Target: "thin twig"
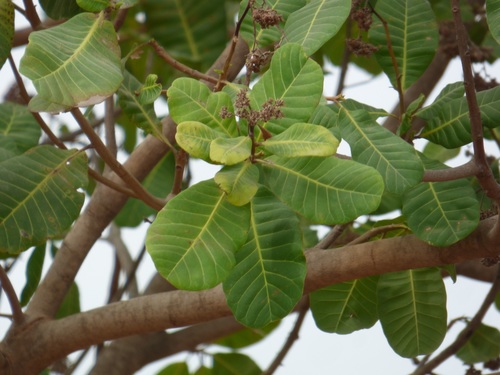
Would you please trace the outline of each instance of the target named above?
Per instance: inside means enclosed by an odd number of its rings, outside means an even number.
[[[346,246],[350,246],[366,242],[368,240],[371,238],[384,233],[395,230],[408,230],[408,226],[401,224],[391,224],[385,226],[373,228],[369,230],[363,234],[347,244]]]
[[[298,316],[294,326],[281,350],[266,371],[264,371],[262,375],[271,375],[277,370],[292,347],[295,342],[299,337],[299,332],[305,317],[308,311],[309,307],[309,302],[308,297],[304,297],[300,303],[301,305],[298,310]]]
[[[216,84],[214,88],[216,92],[221,90],[223,86],[223,82],[227,81],[227,73],[230,66],[233,55],[238,41],[240,29],[244,19],[246,16],[252,5],[252,1],[248,1],[247,5],[241,16],[236,24],[235,30],[232,38],[229,52],[224,64],[222,71]]]
[[[182,189],[182,185],[184,174],[185,167],[187,163],[188,157],[187,153],[182,149],[180,149],[177,154],[176,157],[175,171],[173,184],[171,194],[174,196],[180,193]]]
[[[349,16],[346,22],[345,42],[346,41],[344,50],[343,51],[342,59],[340,67],[340,73],[339,80],[336,92],[336,96],[339,96],[345,88],[345,82],[351,54],[350,50],[347,45],[347,41],[351,38],[352,26],[352,22]]]
[[[466,327],[462,330],[453,343],[446,348],[433,359],[417,368],[413,375],[424,375],[429,373],[447,359],[456,353],[459,349],[465,345],[475,331],[480,325],[485,315],[492,303],[494,303],[497,294],[500,289],[500,266],[497,265],[498,269],[496,277],[488,293],[476,314]]]
[[[74,362],[68,367],[64,373],[64,375],[71,375],[78,367],[82,362],[85,357],[90,351],[91,347],[87,347],[87,348],[83,350],[83,351],[80,355],[75,362]]]
[[[455,25],[457,42],[464,76],[464,85],[469,112],[469,116],[471,125],[471,133],[474,152],[474,160],[479,170],[476,176],[486,195],[497,202],[497,206],[500,205],[500,187],[496,181],[487,159],[484,146],[484,137],[480,109],[477,100],[470,56],[470,51],[468,41],[468,35],[461,18],[460,7],[459,0],[452,0],[452,9]]]
[[[117,150],[118,150],[116,141],[115,128],[114,105],[114,100],[113,95],[105,99],[105,115],[104,119],[105,129],[105,135],[106,143],[107,147],[111,153],[116,159],[117,155]]]
[[[126,170],[121,163],[119,163],[95,132],[87,120],[78,108],[72,108],[71,113],[91,142],[99,155],[105,162],[137,195],[139,200],[140,199],[153,208],[160,211],[164,205],[163,201],[153,196],[148,192],[144,188],[135,177]]]
[[[6,295],[10,305],[14,324],[20,325],[25,321],[25,317],[15,291],[3,267],[0,265],[0,280],[2,288]]]
[[[394,51],[392,45],[391,38],[389,30],[387,21],[371,6],[373,12],[380,21],[381,21],[385,31],[388,50],[392,62],[396,77],[397,90],[399,98],[400,120],[405,111],[404,95],[401,80],[402,77],[400,72]],[[387,128],[394,133],[395,133],[399,124],[394,128]]]
[[[338,224],[340,225],[335,225],[329,232],[314,248],[319,249],[327,249],[331,247],[342,234],[344,231],[350,224]]]
[[[110,302],[115,302],[120,300],[124,293],[129,288],[131,284],[136,278],[136,273],[139,266],[146,252],[146,248],[144,244],[137,258],[134,262],[132,267],[128,273],[127,274],[125,282],[123,286],[117,290],[110,300]]]
[[[159,57],[161,58],[175,69],[187,74],[194,78],[204,80],[213,84],[218,84],[218,79],[209,75],[200,72],[185,65],[171,57],[163,47],[158,44],[154,39],[148,42],[153,48]]]

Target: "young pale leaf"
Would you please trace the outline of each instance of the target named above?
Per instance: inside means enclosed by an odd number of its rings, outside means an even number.
[[[303,47],[306,54],[311,55],[314,53],[337,33],[340,29],[349,15],[351,8],[351,0],[312,0],[305,6],[299,10],[291,14],[285,25],[284,32],[286,36],[286,41],[299,44]]]
[[[23,307],[27,305],[37,288],[41,278],[46,251],[46,244],[42,244],[42,245],[35,247],[29,258],[26,268],[25,274],[26,276],[26,284],[22,290],[19,302]]]
[[[14,35],[14,3],[9,0],[0,0],[0,69],[7,59],[10,53],[12,47],[12,43]]]
[[[227,165],[233,165],[242,162],[251,156],[252,142],[250,138],[246,136],[241,136],[233,138],[221,138],[219,137],[212,141],[210,145],[210,159],[215,162]]]
[[[486,12],[488,25],[491,33],[495,39],[500,45],[500,0],[486,0]]]
[[[93,13],[99,12],[105,9],[109,6],[111,5],[109,0],[76,0],[78,6],[85,10],[89,12],[95,12]]]
[[[201,71],[207,70],[225,48],[227,40],[227,23],[225,7],[225,0],[212,0],[208,1],[190,0],[177,1],[149,0],[141,3],[141,7],[146,17],[146,25],[151,36],[167,49],[172,56]]]
[[[27,109],[27,107],[8,102],[0,104],[0,162],[5,160],[11,157],[19,155],[31,148],[37,145],[41,135],[40,127],[32,115]]]
[[[427,268],[384,274],[380,276],[377,288],[377,298],[379,318],[385,335],[392,349],[402,357],[414,357],[418,355],[431,353],[438,348],[445,336],[447,328],[446,292],[439,268]]]
[[[170,151],[151,171],[147,176],[142,183],[146,190],[154,196],[160,197],[165,196],[171,191],[173,183],[175,171],[175,157]],[[156,210],[147,205],[141,200],[133,198],[130,198],[120,212],[115,218],[115,222],[118,226],[127,227],[136,227],[143,223],[146,218],[156,213]]]
[[[208,87],[199,81],[189,78],[180,78],[175,80],[167,92],[170,114],[176,123],[180,123],[186,121],[196,121],[201,122],[211,128],[230,137],[238,136],[237,124],[234,116],[222,119],[220,115],[221,110],[225,108],[230,112],[234,112],[231,97],[226,92],[211,93]]]
[[[262,374],[262,370],[258,366],[251,358],[243,354],[237,353],[218,353],[213,356],[214,363],[213,368],[213,374],[222,375],[258,375]]]
[[[225,166],[215,175],[214,180],[227,195],[227,200],[234,205],[241,206],[249,203],[258,190],[259,170],[256,165],[253,164],[249,161],[231,166]]]
[[[328,332],[342,334],[348,334],[358,330],[372,327],[378,319],[376,301],[376,291],[378,276],[339,283],[322,289],[310,294],[310,301],[311,309],[315,322],[319,329]]]
[[[482,362],[486,362],[490,360],[495,359],[500,355],[500,332],[497,328],[483,324],[481,324],[474,332],[464,345],[456,354],[457,357],[461,359],[464,363],[471,364]]]
[[[372,43],[380,49],[374,54],[385,73],[389,76],[394,87],[397,87],[397,78],[401,81],[402,89],[405,90],[420,77],[431,61],[438,46],[438,36],[437,23],[432,8],[427,0],[401,0],[397,1],[378,1],[375,7],[376,11],[387,22],[392,46],[398,67],[399,78],[395,71],[391,55],[388,51],[385,29],[383,24],[376,16],[370,31],[369,36]]]
[[[447,148],[454,148],[463,146],[471,142],[469,110],[465,96],[435,104],[434,103],[428,108],[437,107],[433,110],[418,112],[417,116],[421,117],[427,120],[427,124],[420,136],[426,138],[434,143],[439,144]],[[498,121],[500,114],[500,86],[477,93],[477,101],[480,108],[482,124],[487,127],[494,128],[500,125]]]
[[[333,157],[322,158],[316,157],[293,158],[289,159],[275,157],[271,157],[268,162],[262,162],[266,176],[266,186],[293,209],[314,223],[330,225],[349,222],[361,215],[370,213],[379,206],[384,187],[383,181],[380,175],[372,168],[350,160],[344,160]]]
[[[62,150],[49,146],[38,146],[19,156],[14,157],[0,163],[0,175],[2,179],[0,186],[0,253],[16,254],[29,248],[43,243],[49,238],[57,236],[64,232],[77,217],[84,201],[84,195],[76,190],[87,186],[87,158],[85,153],[74,150]]]
[[[437,246],[445,246],[450,245],[469,235],[478,226],[480,213],[479,204],[475,192],[468,180],[458,180],[442,182],[422,182],[404,193],[402,212],[407,219],[409,227],[421,239]],[[447,168],[440,163],[424,159],[428,167],[432,169]]]
[[[336,153],[339,142],[332,134],[329,130],[321,126],[305,123],[298,123],[293,125],[281,133],[263,142],[262,147],[266,150],[278,156],[289,157],[316,156],[330,156]]]
[[[301,46],[290,43],[278,49],[274,54],[270,68],[255,85],[250,93],[251,107],[256,110],[261,110],[264,103],[270,99],[280,99],[284,100],[284,106],[280,108],[283,114],[283,118],[269,120],[264,126],[267,130],[274,134],[278,134],[295,123],[307,121],[314,111],[321,98],[323,87],[323,75],[321,67],[315,62],[308,58]]]
[[[194,290],[209,289],[223,281],[232,269],[235,263],[234,252],[238,250],[246,241],[250,217],[248,205],[240,207],[234,206],[225,199],[225,193],[220,190],[213,180],[207,180],[192,186],[175,197],[162,209],[148,231],[146,239],[146,247],[154,262],[159,273],[175,286],[181,289]]]
[[[259,24],[253,22],[253,18],[251,17],[251,13],[245,17],[241,27],[241,35],[248,44],[250,46],[254,45],[262,47],[268,47],[280,41],[283,36],[283,32],[284,22],[288,19],[289,15],[306,5],[306,0],[295,0],[291,1],[287,0],[265,0],[265,4],[283,18],[283,22],[280,22],[280,30],[276,27],[267,28],[263,29]],[[239,15],[240,17],[248,4],[248,0],[244,0],[240,4]],[[256,0],[254,4],[254,8],[263,8],[263,0]]]
[[[150,104],[154,102],[161,94],[162,89],[162,85],[156,82],[159,77],[155,74],[149,74],[146,79],[144,86],[140,88],[139,95],[139,101],[143,104]]]
[[[99,103],[117,91],[123,78],[121,69],[120,54],[117,37],[112,23],[104,19],[104,12],[97,16],[90,13],[82,13],[70,19],[65,23],[49,29],[31,33],[29,37],[29,43],[20,64],[20,73],[31,79],[39,95],[30,101],[29,109],[35,112],[46,111],[54,112],[68,110],[76,106],[88,106]]]
[[[129,117],[136,126],[142,129],[148,134],[152,134],[157,138],[168,144],[168,143],[162,133],[161,123],[157,117],[152,103],[147,104],[143,102],[141,102],[136,94],[141,88],[141,84],[132,74],[125,70],[124,73],[124,79],[118,91],[118,103],[127,117]]]
[[[408,143],[379,125],[365,110],[358,110],[350,111],[342,108],[339,115],[339,125],[342,137],[351,145],[352,156],[354,160],[377,169],[384,179],[387,191],[398,194],[402,193],[407,189],[421,181],[424,171],[422,163],[415,151]]]
[[[178,144],[187,152],[194,157],[202,159],[208,162],[211,162],[210,153],[210,146],[212,141],[219,138],[221,134],[217,132],[201,122],[193,121],[185,121],[178,124],[175,137]]]
[[[265,188],[261,188],[250,203],[251,214],[250,227],[247,243],[236,253],[236,260],[237,264],[223,284],[228,304],[236,318],[246,326],[257,327],[262,327],[289,314],[302,295],[306,269],[298,220],[292,211]]]

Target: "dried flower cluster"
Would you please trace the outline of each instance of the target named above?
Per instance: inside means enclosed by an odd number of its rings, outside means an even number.
[[[268,7],[263,7],[261,8],[256,8],[252,10],[252,16],[255,23],[260,24],[261,28],[266,29],[274,26],[278,26],[280,23],[284,21],[283,17],[275,10]]]
[[[372,44],[368,43],[364,41],[360,38],[350,38],[346,40],[346,42],[347,46],[350,51],[357,56],[364,56],[369,57],[375,52],[379,49],[378,48]]]
[[[360,30],[368,31],[370,29],[372,22],[372,12],[370,8],[366,6],[366,1],[360,0],[356,0],[352,2],[351,13],[351,19],[356,22]]]

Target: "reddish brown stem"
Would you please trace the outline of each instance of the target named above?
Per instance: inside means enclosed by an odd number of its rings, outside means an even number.
[[[4,291],[11,307],[13,320],[15,325],[20,325],[24,323],[25,317],[15,291],[3,267],[0,266],[0,280],[2,288]]]

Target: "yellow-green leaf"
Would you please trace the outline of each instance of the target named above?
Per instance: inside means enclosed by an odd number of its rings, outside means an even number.
[[[211,142],[210,147],[210,160],[227,165],[233,165],[243,161],[251,156],[252,143],[251,138],[244,136],[233,138],[218,138]]]

